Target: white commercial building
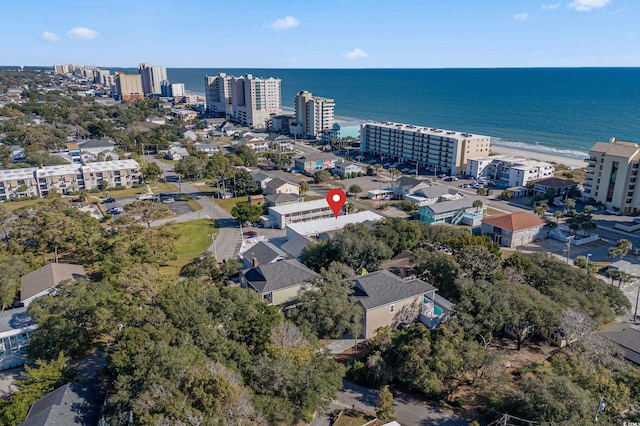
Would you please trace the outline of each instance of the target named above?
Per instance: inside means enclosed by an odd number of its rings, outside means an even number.
[[[174,97],[185,96],[185,88],[183,83],[172,83],[166,80],[161,83],[161,95],[168,97]]]
[[[205,88],[206,108],[207,112],[226,116],[230,116],[232,113],[232,108],[231,81],[235,78],[224,73],[220,73],[216,76],[204,76]]]
[[[384,217],[371,211],[365,210],[360,212],[330,218],[297,223],[288,224],[286,228],[286,235],[290,238],[296,235],[313,236],[317,236],[324,233],[340,230],[350,224],[359,224],[365,222],[378,222],[384,220]]]
[[[511,156],[503,155],[499,155],[489,157],[468,159],[466,171],[466,175],[476,178],[482,177],[505,183],[508,187],[525,186],[529,182],[535,180],[553,176],[555,168],[551,163]]]
[[[485,157],[489,155],[491,140],[489,136],[476,135],[468,133],[389,122],[362,123],[360,135],[361,145],[360,152],[380,156],[381,160],[388,159],[395,161],[415,164],[438,173],[453,174],[463,174],[466,170],[468,159]]]
[[[301,222],[312,221],[334,217],[333,213],[325,199],[319,199],[319,200],[269,207],[269,216],[263,217],[262,221],[265,227],[271,227],[283,229],[290,224]]]
[[[231,86],[232,115],[233,119],[244,125],[254,128],[265,129],[268,125],[271,115],[277,115],[282,113],[281,100],[281,80],[273,77],[267,78],[259,78],[247,73],[245,76],[232,79]]]
[[[296,122],[302,126],[302,136],[313,138],[319,137],[326,131],[331,131],[334,124],[334,113],[335,103],[333,99],[315,96],[311,93],[307,91],[301,91],[297,93],[295,100],[296,116]]]
[[[167,76],[166,67],[154,66],[142,63],[138,66],[138,71],[141,76],[143,92],[146,95],[155,94],[160,95],[162,91],[161,85],[163,81],[168,80]]]

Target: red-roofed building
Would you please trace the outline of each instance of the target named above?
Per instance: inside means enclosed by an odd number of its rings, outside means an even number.
[[[537,216],[524,212],[517,212],[509,214],[493,217],[489,217],[482,220],[482,233],[491,236],[492,240],[504,247],[515,247],[527,244],[533,241],[546,238],[546,222]]]

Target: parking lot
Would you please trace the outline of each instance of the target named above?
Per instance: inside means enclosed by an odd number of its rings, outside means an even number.
[[[194,211],[188,203],[187,201],[179,201],[175,201],[170,203],[163,203],[166,207],[174,213],[174,215],[181,215],[193,212]],[[104,204],[105,208],[108,210],[115,207],[123,208],[123,213],[114,215],[114,217],[128,214],[124,208],[127,205],[137,201],[143,201],[145,200],[140,200],[136,197],[127,197],[125,198],[115,199],[114,202]],[[174,196],[178,194],[170,194]]]

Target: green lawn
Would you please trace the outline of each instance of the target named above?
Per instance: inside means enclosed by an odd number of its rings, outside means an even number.
[[[43,199],[35,199],[33,200],[28,200],[12,202],[8,201],[3,202],[2,204],[5,208],[11,212],[13,212],[20,208],[28,206],[30,206],[41,203],[47,200]]]
[[[193,210],[194,211],[199,211],[203,209],[203,208],[197,201],[193,199],[189,199],[187,202],[187,203]]]
[[[247,195],[242,197],[236,197],[225,199],[217,199],[217,197],[214,201],[215,204],[221,207],[226,211],[230,213],[231,213],[231,209],[233,208],[238,201],[248,201]]]
[[[159,182],[161,181],[150,184],[151,189],[155,193],[170,193],[177,192],[179,188],[176,184],[171,183],[161,182]]]
[[[161,268],[163,273],[169,274],[177,276],[181,267],[202,254],[212,243],[211,234],[213,229],[211,219],[201,219],[193,221],[178,223],[174,225],[177,229],[176,233],[179,237],[175,244],[177,259],[168,263],[168,265]]]

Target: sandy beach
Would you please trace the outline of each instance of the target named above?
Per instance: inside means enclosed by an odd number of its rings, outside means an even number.
[[[504,155],[509,155],[553,163],[565,165],[573,169],[585,168],[587,163],[575,158],[570,158],[557,155],[547,154],[519,148],[510,148],[502,146],[492,145],[491,150],[492,153]]]

